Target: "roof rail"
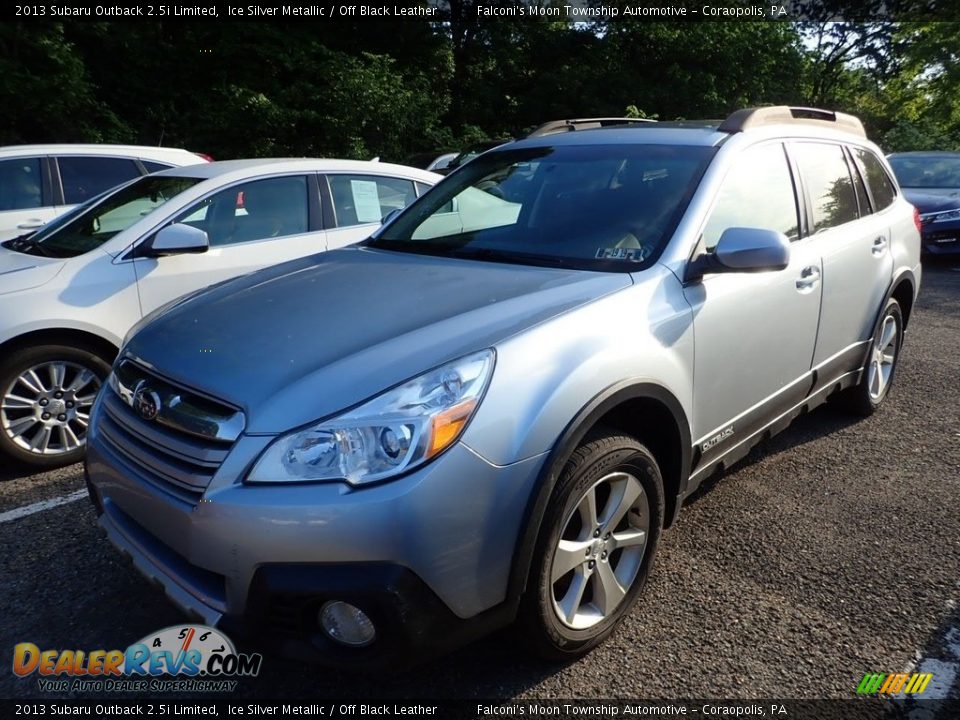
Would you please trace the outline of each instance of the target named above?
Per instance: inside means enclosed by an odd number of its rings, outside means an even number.
[[[542,124],[524,137],[535,137],[557,133],[577,130],[645,123],[655,123],[655,120],[644,118],[628,118],[605,117],[601,118],[568,119],[552,121]]]
[[[866,134],[862,123],[857,117],[844,113],[814,108],[782,106],[769,106],[742,109],[734,112],[721,123],[717,130],[722,132],[735,133],[766,125],[787,124],[803,124],[830,127],[864,137]]]

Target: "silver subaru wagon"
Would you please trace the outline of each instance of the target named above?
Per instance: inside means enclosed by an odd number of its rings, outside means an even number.
[[[514,621],[539,653],[552,658],[574,658],[600,643],[629,611],[648,576],[662,532],[702,481],[828,398],[864,415],[874,412],[888,394],[921,277],[919,219],[900,192],[884,157],[852,116],[815,109],[767,107],[737,111],[721,123],[658,123],[571,132],[519,141],[489,151],[449,176],[361,244],[279,265],[207,289],[163,307],[132,330],[92,411],[86,466],[91,497],[108,538],[187,613],[295,657],[366,668],[417,652],[435,653]]]

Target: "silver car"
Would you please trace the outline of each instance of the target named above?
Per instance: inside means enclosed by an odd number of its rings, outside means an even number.
[[[435,652],[516,620],[534,648],[549,658],[575,658],[604,640],[628,611],[648,576],[661,535],[702,481],[828,398],[869,415],[888,395],[921,277],[918,218],[902,196],[883,156],[854,117],[825,111],[772,107],[738,111],[720,124],[651,123],[537,137],[491,150],[447,178],[359,245],[278,265],[178,301],[132,330],[92,411],[87,466],[91,496],[109,539],[188,613],[296,656],[363,668],[417,651]]]

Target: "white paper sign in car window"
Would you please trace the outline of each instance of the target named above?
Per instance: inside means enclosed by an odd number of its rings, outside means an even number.
[[[382,218],[381,208],[376,181],[350,180],[351,188],[357,219],[359,223],[369,223],[380,222]]]

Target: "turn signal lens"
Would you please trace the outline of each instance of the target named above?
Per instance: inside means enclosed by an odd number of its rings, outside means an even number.
[[[460,404],[438,414],[432,418],[430,440],[426,455],[427,458],[433,457],[444,450],[458,438],[477,405],[477,401],[474,397]]]

